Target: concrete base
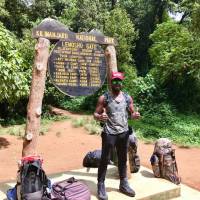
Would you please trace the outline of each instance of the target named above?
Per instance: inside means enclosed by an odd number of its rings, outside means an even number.
[[[181,191],[182,185],[178,186],[166,180],[162,179],[155,178],[150,170],[146,168],[142,167],[138,173],[132,175],[131,179],[129,179],[129,183],[136,193],[136,197],[129,197],[119,192],[118,188],[119,186],[119,180],[117,177],[117,167],[109,166],[107,173],[105,184],[109,200],[127,200],[131,199],[140,200],[166,200],[173,199],[180,200],[182,199],[181,195]],[[49,176],[52,182],[53,183],[62,180],[66,179],[73,176],[77,179],[81,180],[89,186],[92,196],[91,200],[97,200],[96,194],[97,176],[97,169],[88,169],[84,168],[82,169],[69,171]],[[0,186],[0,200],[6,199],[5,193],[7,189],[13,187],[16,183],[2,183]],[[189,189],[195,192],[194,198],[188,193],[190,197],[189,200],[195,200],[200,199],[200,192],[196,191],[197,190]],[[185,192],[184,196],[187,196]],[[190,188],[185,186],[183,187]]]

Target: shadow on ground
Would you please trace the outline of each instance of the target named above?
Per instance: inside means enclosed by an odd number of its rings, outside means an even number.
[[[6,148],[10,145],[10,141],[9,143],[8,140],[2,137],[0,137],[0,149]]]
[[[140,172],[142,175],[143,176],[147,178],[155,178],[153,174],[153,173],[150,172],[146,170],[141,170]]]

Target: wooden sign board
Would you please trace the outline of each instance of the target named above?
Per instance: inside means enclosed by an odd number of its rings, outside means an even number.
[[[45,18],[39,25],[33,29],[32,36],[35,38],[46,38],[53,42],[57,42],[55,47],[52,52],[49,59],[48,70],[52,81],[55,86],[62,92],[70,96],[80,96],[91,95],[101,87],[104,82],[106,75],[106,64],[104,52],[100,45],[104,44],[109,45],[117,45],[116,39],[109,37],[105,36],[101,33],[94,30],[89,33],[75,33],[71,31],[63,24],[56,20],[49,18]]]
[[[93,43],[73,41],[62,40],[57,43],[50,56],[48,66],[48,70],[52,81],[55,86],[62,92],[70,96],[82,96],[91,95],[101,87],[104,82],[106,75],[106,63],[103,49],[101,47],[99,44]]]
[[[75,33],[71,31],[63,24],[53,19],[48,18],[44,20],[38,26],[33,29],[32,34],[33,38],[36,38],[43,37],[53,41],[56,40],[56,41],[60,40],[84,42],[91,42],[101,44],[113,45],[117,45],[117,41],[113,38],[105,36],[102,34],[96,34],[96,35],[92,33]]]

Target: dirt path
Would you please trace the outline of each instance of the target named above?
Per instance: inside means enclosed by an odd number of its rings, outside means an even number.
[[[89,151],[101,148],[101,140],[100,136],[96,135],[89,135],[85,129],[81,128],[76,128],[72,127],[70,120],[66,121],[58,122],[53,122],[48,132],[44,136],[40,136],[38,144],[38,154],[42,156],[44,160],[44,168],[47,174],[55,173],[83,167],[82,166],[82,160],[85,154]],[[17,161],[21,156],[22,144],[22,140],[14,136],[4,135],[0,137],[0,158],[1,162],[0,171],[0,182],[8,180],[15,180],[16,176],[17,168]],[[176,154],[179,172],[182,178],[182,182],[200,191],[200,149],[196,148],[190,148],[188,149],[176,147]],[[139,149],[138,149],[141,160],[142,165],[151,168],[149,160],[151,154],[153,150],[153,144],[146,144],[140,141],[139,144]]]

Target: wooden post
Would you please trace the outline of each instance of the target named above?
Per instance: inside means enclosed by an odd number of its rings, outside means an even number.
[[[112,71],[115,72],[117,72],[118,71],[117,66],[116,51],[114,46],[110,45],[106,48],[105,52],[107,67],[107,75],[108,87],[111,92],[111,75]]]
[[[42,101],[44,94],[47,65],[49,55],[49,51],[50,41],[47,39],[43,38],[39,38],[37,43],[35,47],[35,56],[33,69],[32,74],[32,80],[30,92],[28,105],[27,108],[27,120],[26,124],[24,140],[23,143],[22,156],[35,155],[37,154],[37,142],[39,134],[40,125],[40,121],[42,110]]]
[[[116,72],[118,71],[117,66],[116,51],[114,46],[110,45],[106,48],[105,52],[107,67],[107,75],[108,87],[111,92],[111,74],[112,72]],[[127,176],[129,180],[131,177],[130,165],[129,160],[129,155],[127,152]],[[113,152],[116,153],[116,151]],[[117,155],[113,156],[116,157],[116,156]]]

